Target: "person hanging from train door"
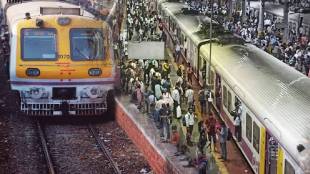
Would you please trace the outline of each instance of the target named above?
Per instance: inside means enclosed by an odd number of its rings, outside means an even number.
[[[235,135],[238,142],[242,141],[241,140],[241,120],[239,115],[237,115],[234,121],[235,131]]]
[[[235,134],[235,136],[238,142],[242,141],[241,140],[241,122],[242,108],[240,100],[236,97],[235,100],[235,110],[231,111],[231,114],[234,118]]]

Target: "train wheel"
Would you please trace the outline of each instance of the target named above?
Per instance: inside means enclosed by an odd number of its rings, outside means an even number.
[[[115,98],[115,94],[114,90],[110,90],[109,92],[108,90],[107,99],[107,110],[106,115],[109,121],[110,120],[115,120],[115,107],[116,103],[115,100],[114,96]]]

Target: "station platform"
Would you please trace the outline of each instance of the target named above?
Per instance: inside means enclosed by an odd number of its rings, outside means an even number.
[[[131,103],[129,97],[125,96],[117,99],[116,118],[117,121],[120,125],[127,133],[128,135],[142,152],[148,161],[154,172],[154,173],[159,174],[173,173],[184,174],[194,174],[198,173],[198,170],[194,168],[186,168],[182,166],[187,165],[186,161],[180,161],[186,156],[179,156],[177,157],[173,155],[176,151],[176,147],[172,144],[168,143],[162,143],[161,140],[159,131],[156,127],[153,121],[147,115],[140,113],[135,104]]]
[[[187,157],[195,158],[198,153],[198,149],[196,145],[199,139],[198,125],[198,121],[206,118],[206,116],[201,116],[199,112],[200,108],[198,101],[196,104],[196,114],[199,118],[195,123],[191,140],[195,145],[191,147],[188,147],[189,153],[185,155],[175,156],[177,149],[175,145],[168,143],[162,143],[160,135],[160,130],[156,128],[154,120],[147,115],[138,110],[136,105],[130,102],[130,95],[122,95],[116,99],[116,120],[121,127],[126,131],[128,135],[140,150],[148,161],[154,173],[159,174],[175,173],[182,174],[189,174],[198,173],[198,169],[194,167],[187,167],[188,163]],[[227,141],[228,160],[224,162],[219,159],[220,155],[219,150],[220,149],[219,144],[216,144],[217,152],[206,150],[206,154],[208,161],[208,169],[207,173],[217,174],[220,173],[225,174],[229,173],[236,174],[234,173],[242,174],[244,173],[249,174],[253,173],[250,167],[233,141]],[[166,49],[166,56],[168,57],[169,63],[173,66],[170,76],[173,85],[177,79],[176,70],[178,65],[172,60],[172,52],[168,49]],[[181,141],[185,141],[186,129],[179,121],[173,120],[171,125],[176,125],[178,130],[180,130],[180,137]],[[192,86],[194,90],[196,101],[198,100],[198,92],[201,88],[198,81],[193,78],[193,82]]]

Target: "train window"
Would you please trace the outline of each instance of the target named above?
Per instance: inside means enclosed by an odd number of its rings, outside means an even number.
[[[223,103],[226,108],[227,108],[227,90],[226,86],[223,85],[223,102],[225,103]]]
[[[96,59],[96,60],[105,58],[104,57],[104,42],[103,35],[100,29],[92,29],[87,28],[83,29],[71,29],[70,32],[70,38],[71,56],[72,60],[92,60]]]
[[[253,145],[256,151],[259,153],[260,139],[260,129],[258,125],[257,126],[256,122],[253,122]]]
[[[251,116],[247,113],[246,114],[246,136],[250,143],[251,141],[252,143],[252,120]]]
[[[227,104],[227,108],[229,112],[232,111],[231,101],[232,99],[231,93],[228,89],[227,92],[227,102],[228,100]]]
[[[295,170],[291,164],[291,163],[286,160],[288,159],[285,159],[285,167],[284,174],[295,174]]]
[[[47,29],[49,28],[39,29],[30,28],[28,29],[22,29],[21,34],[21,49],[22,59],[25,60],[53,60],[57,58],[56,41],[56,30],[54,29]]]

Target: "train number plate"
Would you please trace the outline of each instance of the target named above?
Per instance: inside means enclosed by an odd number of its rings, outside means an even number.
[[[62,115],[62,111],[53,111],[53,115]]]
[[[72,115],[76,115],[76,111],[69,111],[69,114]]]

